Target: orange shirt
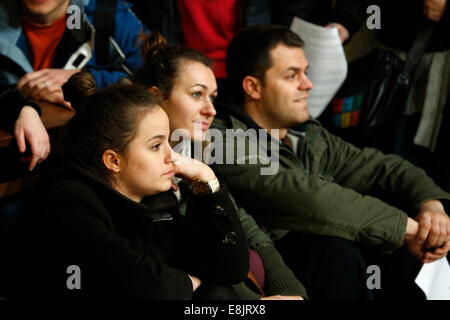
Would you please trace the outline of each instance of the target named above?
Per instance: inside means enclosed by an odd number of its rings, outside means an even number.
[[[50,25],[42,26],[36,25],[22,18],[22,26],[28,41],[27,43],[32,65],[34,71],[52,67],[53,62],[55,58],[55,51],[62,37],[66,27],[66,14],[63,17],[57,20]]]

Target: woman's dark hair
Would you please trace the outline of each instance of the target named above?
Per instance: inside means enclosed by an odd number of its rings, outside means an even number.
[[[242,86],[242,82],[245,77],[249,75],[258,78],[264,85],[266,72],[272,65],[271,50],[280,44],[290,47],[302,48],[304,44],[303,40],[294,32],[285,26],[273,25],[255,25],[243,29],[233,38],[227,50],[226,61],[226,68],[229,81],[234,97],[238,102],[242,102],[244,94]]]
[[[180,74],[180,62],[183,60],[198,62],[212,69],[212,62],[202,53],[196,50],[178,46],[173,47],[167,45],[165,38],[157,32],[153,32],[150,36],[146,35],[140,35],[143,42],[141,50],[144,62],[143,66],[136,70],[132,78],[133,83],[145,86],[146,88],[150,88],[154,86],[158,88],[164,100],[168,99],[173,89],[176,77]]]
[[[95,82],[91,74],[82,72],[74,75],[64,84],[63,89],[65,99],[70,102],[76,111],[75,116],[70,120],[65,129],[63,145],[65,150],[65,154],[72,163],[88,172],[98,180],[110,184],[112,175],[102,162],[102,156],[105,151],[110,149],[119,153],[125,153],[130,142],[134,137],[141,121],[148,112],[157,108],[163,103],[158,96],[153,95],[145,88],[130,84],[119,84],[110,86],[96,92]]]

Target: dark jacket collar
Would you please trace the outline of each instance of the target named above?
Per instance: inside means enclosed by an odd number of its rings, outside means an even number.
[[[127,197],[114,189],[109,185],[95,177],[92,173],[87,170],[82,166],[73,162],[69,162],[69,166],[68,170],[72,172],[72,174],[79,177],[79,179],[91,186],[102,200],[105,202],[105,205],[113,210],[120,208],[126,208],[133,212],[154,218],[161,218],[161,216],[166,216],[168,212],[172,212],[178,208],[178,203],[175,195],[171,190],[146,197],[139,203]]]
[[[262,129],[245,111],[242,105],[239,104],[234,101],[230,100],[226,104],[220,105],[220,111],[217,118],[224,119],[229,115],[246,124],[248,128],[252,128],[256,130]],[[304,132],[305,130],[306,123],[303,123],[289,129],[289,131],[297,135],[298,132]]]
[[[220,110],[218,113],[217,118],[221,119],[225,119],[229,116],[232,116],[242,122],[246,124],[248,128],[252,128],[256,130],[263,129],[244,111],[243,106],[235,102],[236,101],[229,100],[227,103],[220,105]]]

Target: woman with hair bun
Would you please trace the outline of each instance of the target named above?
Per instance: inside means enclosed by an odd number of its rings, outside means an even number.
[[[46,186],[32,211],[21,224],[12,258],[14,262],[9,289],[13,298],[18,296],[68,298],[78,297],[87,298],[119,297],[129,299],[146,299],[237,298],[230,285],[243,281],[248,271],[248,247],[233,205],[225,187],[219,183],[212,170],[205,164],[176,154],[169,144],[169,120],[161,105],[159,97],[138,86],[128,84],[114,85],[96,92],[93,80],[87,73],[78,73],[63,86],[64,94],[77,112],[66,128],[64,143],[67,159],[67,169]],[[193,185],[185,217],[179,214],[176,197],[172,191],[174,175],[188,180]],[[31,260],[33,264],[31,272],[27,268]]]
[[[142,49],[144,65],[137,70],[132,78],[132,82],[147,87],[150,92],[158,94],[163,98],[162,107],[168,115],[170,122],[171,143],[176,150],[187,157],[192,157],[192,144],[197,143],[206,145],[206,133],[216,114],[213,102],[217,95],[217,86],[212,67],[211,61],[204,55],[198,51],[189,48],[167,46],[163,37],[155,32],[149,37],[144,37]],[[265,299],[270,300],[293,299],[301,299],[306,297],[306,291],[302,284],[296,279],[293,273],[285,264],[281,256],[275,248],[269,236],[262,231],[252,217],[246,213],[244,209],[237,207],[233,201],[241,221],[245,235],[251,247],[250,254],[251,269],[245,282],[232,286],[242,299]],[[184,203],[189,200],[189,195],[183,191],[188,189],[184,180],[177,179],[181,190],[180,208],[184,207]],[[178,143],[179,137],[183,137],[182,141]]]

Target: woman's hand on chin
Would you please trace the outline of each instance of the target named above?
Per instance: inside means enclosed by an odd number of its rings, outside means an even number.
[[[172,161],[175,167],[175,176],[192,181],[207,181],[215,179],[216,177],[212,169],[207,165],[195,159],[178,154],[177,153]]]

